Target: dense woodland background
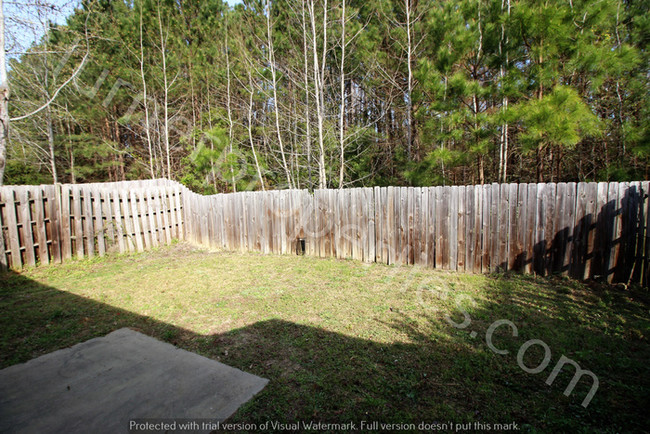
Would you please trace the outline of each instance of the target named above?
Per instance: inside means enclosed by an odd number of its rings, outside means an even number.
[[[344,186],[474,184],[493,182],[541,182],[648,179],[650,152],[650,18],[648,0],[302,0],[248,1],[231,8],[220,0],[194,1],[141,0],[129,1],[83,1],[63,26],[50,23],[44,37],[22,54],[11,57],[9,68],[11,126],[4,183],[90,182],[168,177],[203,193],[276,188],[336,188]],[[20,119],[51,100],[44,110]]]

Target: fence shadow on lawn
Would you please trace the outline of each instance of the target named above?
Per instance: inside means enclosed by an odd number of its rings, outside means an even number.
[[[606,333],[590,324],[591,314],[584,318],[574,306],[580,303],[554,288],[539,294],[518,292],[510,285],[495,285],[489,302],[474,307],[470,312],[473,322],[466,331],[454,328],[437,315],[426,313],[432,333],[423,332],[410,313],[388,312],[388,318],[377,320],[407,333],[411,342],[380,343],[278,319],[262,321],[221,334],[203,335],[42,284],[12,272],[0,275],[0,366],[5,367],[127,326],[146,334],[271,380],[266,388],[233,416],[232,422],[301,421],[345,422],[377,421],[399,423],[458,423],[472,421],[526,424],[541,430],[608,429],[614,431],[640,431],[648,426],[648,361],[650,354],[647,337],[622,337]],[[568,399],[561,394],[573,374],[560,375],[552,387],[543,382],[562,353],[599,375],[601,386],[587,410],[580,406],[588,386],[580,384]],[[547,342],[553,353],[552,362],[544,373],[537,375],[525,373],[517,366],[516,353],[519,346],[528,339],[540,339]],[[510,355],[496,355],[484,343],[485,327],[500,318],[510,319],[519,327],[519,339],[511,338],[508,328],[495,334],[495,345],[510,349]],[[622,294],[612,301],[622,317],[647,318],[647,312],[627,302],[628,294]],[[535,366],[540,358],[531,347],[527,366]],[[469,329],[482,332],[473,340],[469,334]],[[592,297],[613,296],[595,292]]]
[[[542,276],[561,274],[580,280],[592,279],[611,282],[639,282],[643,285],[647,286],[644,270],[648,265],[647,258],[650,249],[640,234],[647,218],[644,203],[647,197],[647,192],[643,192],[635,185],[629,185],[618,205],[617,200],[610,200],[598,207],[591,202],[589,206],[595,206],[593,211],[575,221],[574,225],[554,228],[555,233],[552,240],[543,239],[533,243],[532,254],[524,252],[514,257],[512,270],[520,271],[530,268],[537,274]],[[496,267],[501,270],[509,269],[506,263],[502,262]]]

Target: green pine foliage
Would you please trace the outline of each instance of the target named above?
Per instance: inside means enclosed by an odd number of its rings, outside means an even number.
[[[61,26],[55,26],[25,54],[11,59],[9,76],[12,90],[10,113],[15,118],[43,104],[80,63],[88,39],[90,59],[76,79],[62,90],[49,109],[13,124],[8,151],[7,183],[52,181],[55,171],[59,182],[86,182],[170,176],[205,194],[267,188],[287,188],[287,171],[295,188],[319,188],[319,163],[323,160],[326,186],[423,185],[505,182],[624,180],[647,178],[650,161],[650,54],[650,22],[644,2],[532,0],[367,1],[351,0],[337,0],[326,3],[307,0],[247,0],[231,8],[221,0],[186,2],[139,0],[128,2],[88,0]],[[345,178],[340,185],[341,161]]]

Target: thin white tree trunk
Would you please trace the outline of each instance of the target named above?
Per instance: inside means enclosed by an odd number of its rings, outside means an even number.
[[[476,57],[476,68],[478,68],[482,51],[483,43],[483,34],[481,24],[481,14],[480,5],[479,3],[478,14],[478,28],[479,36],[478,47]],[[473,95],[474,123],[474,130],[478,133],[478,119],[479,105],[478,98],[476,92]],[[483,185],[485,181],[484,170],[484,157],[478,149],[479,169],[479,174],[480,184]],[[478,145],[478,137],[476,137],[476,142]]]
[[[68,141],[70,152],[70,167],[71,183],[76,185],[75,166],[75,162],[73,145],[72,138],[72,133],[69,119],[67,119],[66,122],[67,133],[68,137]],[[66,113],[70,116],[68,109],[67,102],[66,105]],[[63,127],[61,124],[61,130]]]
[[[250,89],[249,101],[248,110],[248,124],[247,126],[249,139],[257,171],[258,177],[260,181],[262,191],[265,191],[264,181],[258,159],[253,138],[252,129],[253,98],[254,92],[254,88],[250,69],[248,69],[248,77]]]
[[[48,142],[48,151],[50,162],[50,168],[53,180],[53,184],[58,184],[58,179],[56,165],[54,143],[54,135],[51,108],[48,103],[45,110],[45,116],[46,130]],[[49,76],[50,67],[47,54],[43,59],[44,68],[43,87],[43,91],[46,101],[50,99],[49,91],[50,75]],[[46,51],[48,51],[47,41],[44,46]],[[43,31],[47,34],[47,29],[44,25]]]
[[[0,0],[0,186],[3,185],[3,181],[5,169],[9,127],[8,101],[9,97],[9,86],[7,78],[5,51],[5,23],[3,9],[3,1]]]
[[[49,153],[53,183],[56,184],[58,183],[58,178],[56,166],[54,147],[54,135],[51,111],[49,107],[46,110],[46,114],[47,132]]]
[[[277,83],[275,63],[273,44],[271,29],[271,1],[267,0],[267,13],[266,17],[267,23],[267,32],[269,56],[269,62],[271,70],[273,95],[276,129],[283,167],[287,180],[288,185],[291,190],[293,187],[290,172],[287,164],[280,126],[279,113],[279,105],[277,95]]]
[[[407,107],[407,155],[410,161],[412,157],[413,138],[412,115],[412,99],[413,83],[412,60],[412,53],[413,49],[412,45],[411,28],[411,7],[410,0],[405,0],[406,25],[407,29],[407,67],[408,71],[407,84],[407,93],[406,97]]]
[[[508,130],[509,126],[507,122],[503,122],[500,138],[499,161],[499,170],[498,179],[504,184],[507,180],[507,164],[508,156],[509,134]],[[501,29],[501,37],[499,45],[499,51],[501,55],[503,52],[503,43],[508,43],[508,38],[505,32],[505,24],[502,22]],[[503,63],[500,67],[500,77],[502,81],[501,86],[503,86],[503,81],[505,74],[505,68],[509,63],[507,51],[506,52],[506,66],[504,67]],[[504,94],[502,101],[502,109],[504,113],[508,108],[508,96]],[[508,17],[510,14],[510,1],[507,0],[507,9]],[[505,6],[505,0],[502,0],[502,13]]]
[[[148,98],[146,80],[144,70],[144,58],[143,35],[143,19],[142,2],[140,5],[140,59],[140,70],[143,87],[143,100],[145,116],[145,129],[147,141],[149,157],[149,166],[151,179],[155,179],[155,175],[153,159],[153,153],[149,119]]]
[[[306,135],[307,168],[308,170],[308,184],[310,188],[312,187],[311,176],[311,123],[309,97],[310,92],[309,85],[309,69],[308,60],[307,35],[305,12],[305,0],[302,0],[302,16],[303,38],[303,48],[304,70],[305,103],[305,113]]]
[[[316,41],[316,21],[314,1],[310,0],[310,8],[313,45],[314,71],[314,77],[317,108],[318,129],[319,137],[319,188],[323,190],[326,186],[325,164],[324,155],[324,120],[323,79],[321,71],[319,67],[318,53],[318,49]],[[327,0],[324,1],[324,14],[326,17],[327,5]],[[324,35],[323,46],[324,53],[326,48],[326,40]],[[324,22],[326,25],[326,18]]]
[[[166,156],[167,179],[171,179],[171,173],[170,148],[169,141],[169,127],[168,104],[168,83],[166,59],[166,39],[163,32],[160,4],[158,2],[158,17],[160,37],[161,51],[163,65],[162,65],[164,88],[164,108],[163,106],[164,114],[164,140]]]
[[[342,28],[341,43],[341,54],[340,77],[340,92],[341,98],[339,118],[340,163],[339,184],[339,188],[343,188],[345,171],[345,148],[344,125],[344,116],[346,107],[345,105],[346,101],[345,94],[345,59],[346,37],[346,0],[342,0],[342,11],[341,24]]]
[[[229,52],[228,37],[228,22],[226,18],[225,47],[226,62],[227,82],[227,111],[229,127],[229,151],[232,155],[233,149],[233,123],[231,105],[231,72]],[[236,183],[233,169],[231,166],[230,170],[231,174],[232,186],[233,192],[236,192]]]

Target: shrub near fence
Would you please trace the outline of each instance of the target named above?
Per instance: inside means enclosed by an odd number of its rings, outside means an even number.
[[[483,186],[358,188],[337,190],[289,190],[224,194],[201,196],[172,181],[155,180],[101,184],[0,188],[0,215],[5,243],[0,243],[0,260],[13,267],[66,259],[71,256],[100,255],[109,249],[122,251],[137,250],[168,243],[173,238],[183,238],[194,244],[232,250],[272,253],[302,253],[313,256],[346,258],[390,264],[414,264],[434,268],[473,272],[512,270],[545,275],[559,273],[580,279],[601,278],[613,282],[639,282],[648,286],[650,182],[608,183],[492,184]]]

